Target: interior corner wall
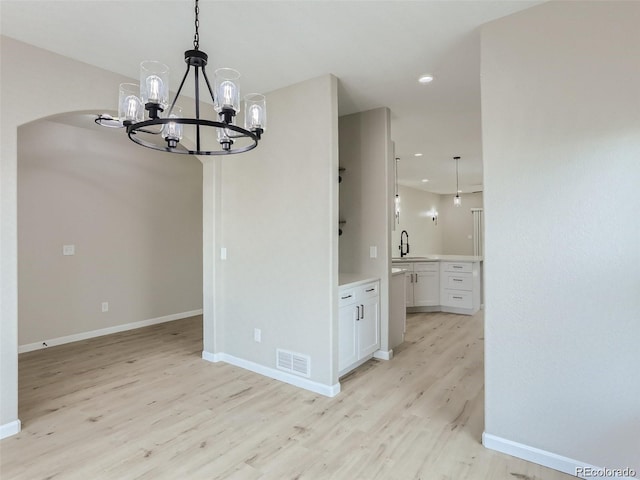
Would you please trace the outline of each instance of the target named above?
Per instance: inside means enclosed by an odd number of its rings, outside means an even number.
[[[73,111],[104,111],[112,106],[117,85],[130,79],[32,46],[0,35],[0,95],[2,99],[0,129],[0,316],[0,435],[15,433],[19,429],[17,361],[18,342],[17,313],[18,298],[17,269],[17,129],[21,125],[59,113]],[[46,78],[46,89],[42,84],[42,78]]]
[[[464,193],[460,194],[461,200],[461,206],[455,206],[453,202],[454,195],[442,195],[441,200],[439,224],[442,229],[442,249],[441,253],[445,255],[474,255],[473,242],[473,233],[474,229],[473,216],[471,210],[473,208],[483,208],[483,192],[477,192],[475,193]]]
[[[399,221],[392,232],[392,257],[400,257],[400,238],[402,231],[406,230],[409,236],[410,256],[424,256],[436,254],[442,254],[443,236],[443,216],[441,210],[441,195],[401,185],[398,188],[400,200],[400,210]],[[437,224],[428,213],[436,210],[439,214]]]
[[[100,129],[87,119],[90,124],[83,128],[45,120],[33,122],[18,128],[18,142],[19,346],[38,344],[65,337],[79,338],[96,331],[150,323],[189,316],[202,310],[202,165],[197,157],[171,155],[137,147],[120,130]],[[62,256],[62,244],[74,244],[75,256]],[[109,311],[101,312],[101,302],[109,302]]]
[[[216,227],[218,247],[226,249],[226,260],[219,262],[219,279],[216,289],[216,332],[221,341],[218,347],[224,354],[266,369],[276,369],[276,348],[310,356],[311,362],[310,381],[330,387],[337,383],[337,226],[337,179],[338,173],[337,140],[337,79],[330,74],[267,93],[269,125],[257,149],[242,155],[219,160],[219,220]],[[261,330],[261,342],[254,341],[254,329]]]
[[[343,232],[339,239],[339,271],[345,273],[368,274],[380,278],[381,321],[381,350],[388,351],[389,285],[390,266],[392,250],[389,220],[393,189],[393,147],[390,137],[390,110],[385,107],[339,117],[339,151],[342,182],[340,183],[339,208],[340,220],[346,222],[340,226]],[[377,248],[377,257],[371,258],[370,247]]]
[[[640,28],[640,2],[549,2],[486,25],[482,33],[482,115],[485,198],[486,364],[486,432],[501,445],[516,441],[522,453],[536,451],[541,463],[557,456],[600,467],[640,469],[640,347],[640,223],[637,219],[640,208]]]

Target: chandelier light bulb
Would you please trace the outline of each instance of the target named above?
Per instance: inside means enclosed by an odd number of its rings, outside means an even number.
[[[221,84],[222,100],[223,108],[233,108],[233,99],[234,101],[236,87],[231,81],[226,81]]]
[[[225,111],[233,112],[232,116],[240,111],[240,93],[239,82],[240,74],[236,70],[228,68],[221,68],[216,70],[214,74],[215,89],[215,102],[214,106],[217,112],[221,113]]]
[[[126,98],[126,106],[127,104],[125,119],[128,120],[134,120],[136,117],[139,103],[140,103],[136,96],[130,96]]]
[[[257,127],[261,126],[261,119],[260,121],[262,114],[261,107],[257,105],[252,105],[250,109],[251,126],[253,127]]]
[[[127,83],[122,83],[119,87],[118,117],[122,124],[140,122],[143,118],[143,106],[141,100],[137,95],[139,92],[139,87],[137,84]]]
[[[245,98],[245,128],[251,131],[254,131],[258,129],[266,130],[266,100],[264,95],[253,93],[247,95]]]
[[[158,110],[161,111],[167,107],[169,99],[169,68],[165,65],[156,61],[143,61],[140,65],[140,97],[143,105],[149,103],[159,106]],[[157,112],[150,112],[150,117],[154,118]]]
[[[175,148],[180,140],[182,140],[183,136],[183,125],[179,123],[175,122],[169,122],[164,125],[162,132],[162,136],[166,139],[167,143],[170,148]],[[174,107],[168,117],[169,119],[176,118],[182,118],[182,112],[180,107],[174,106]]]
[[[162,86],[162,80],[156,75],[152,75],[147,77],[146,81],[147,89],[149,93],[148,98],[149,103],[160,103]]]
[[[461,205],[461,198],[457,193],[456,196],[454,198],[454,204],[457,208],[458,207]]]

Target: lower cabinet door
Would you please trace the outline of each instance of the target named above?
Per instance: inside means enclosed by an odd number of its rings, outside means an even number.
[[[379,349],[380,345],[379,296],[363,300],[360,308],[362,309],[361,318],[357,321],[358,325],[357,331],[358,337],[358,357],[362,358],[371,354]]]
[[[358,353],[357,346],[358,337],[357,332],[358,322],[355,317],[360,313],[355,304],[339,308],[339,338],[338,369],[340,372],[358,360]]]
[[[414,284],[414,306],[435,306],[440,304],[440,299],[439,272],[427,271],[416,273],[415,276],[416,281]]]

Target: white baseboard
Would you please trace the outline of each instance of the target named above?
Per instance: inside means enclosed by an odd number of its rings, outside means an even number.
[[[379,350],[377,350],[373,355],[374,358],[384,360],[391,360],[393,357],[393,350],[391,349],[387,351]]]
[[[220,354],[214,354],[203,350],[202,354],[202,358],[207,361],[214,363],[221,361]]]
[[[213,353],[202,351],[202,359],[212,362],[223,362],[254,372],[273,379],[329,397],[335,397],[340,391],[340,384],[328,385],[323,384],[269,367],[259,364],[224,353]]]
[[[593,475],[589,476],[581,475],[579,471],[588,471],[588,470],[601,472],[606,470],[586,463],[533,447],[506,439],[484,432],[482,436],[482,442],[485,447],[509,455],[581,478],[592,478]],[[633,477],[621,477],[619,476],[614,478],[633,480]],[[613,478],[601,475],[597,478]]]
[[[156,318],[129,323],[81,333],[50,339],[46,339],[33,343],[22,345],[18,347],[18,353],[23,353],[78,341],[101,336],[158,324],[203,314],[203,309],[174,314]]]
[[[0,425],[0,440],[5,438],[16,434],[21,431],[21,423],[19,419],[14,421],[6,424]]]

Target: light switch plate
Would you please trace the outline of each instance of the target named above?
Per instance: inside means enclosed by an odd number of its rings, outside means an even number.
[[[227,249],[224,247],[222,247],[220,251],[220,256],[221,260],[226,260],[227,258]]]
[[[370,246],[370,258],[377,258],[377,246]]]

